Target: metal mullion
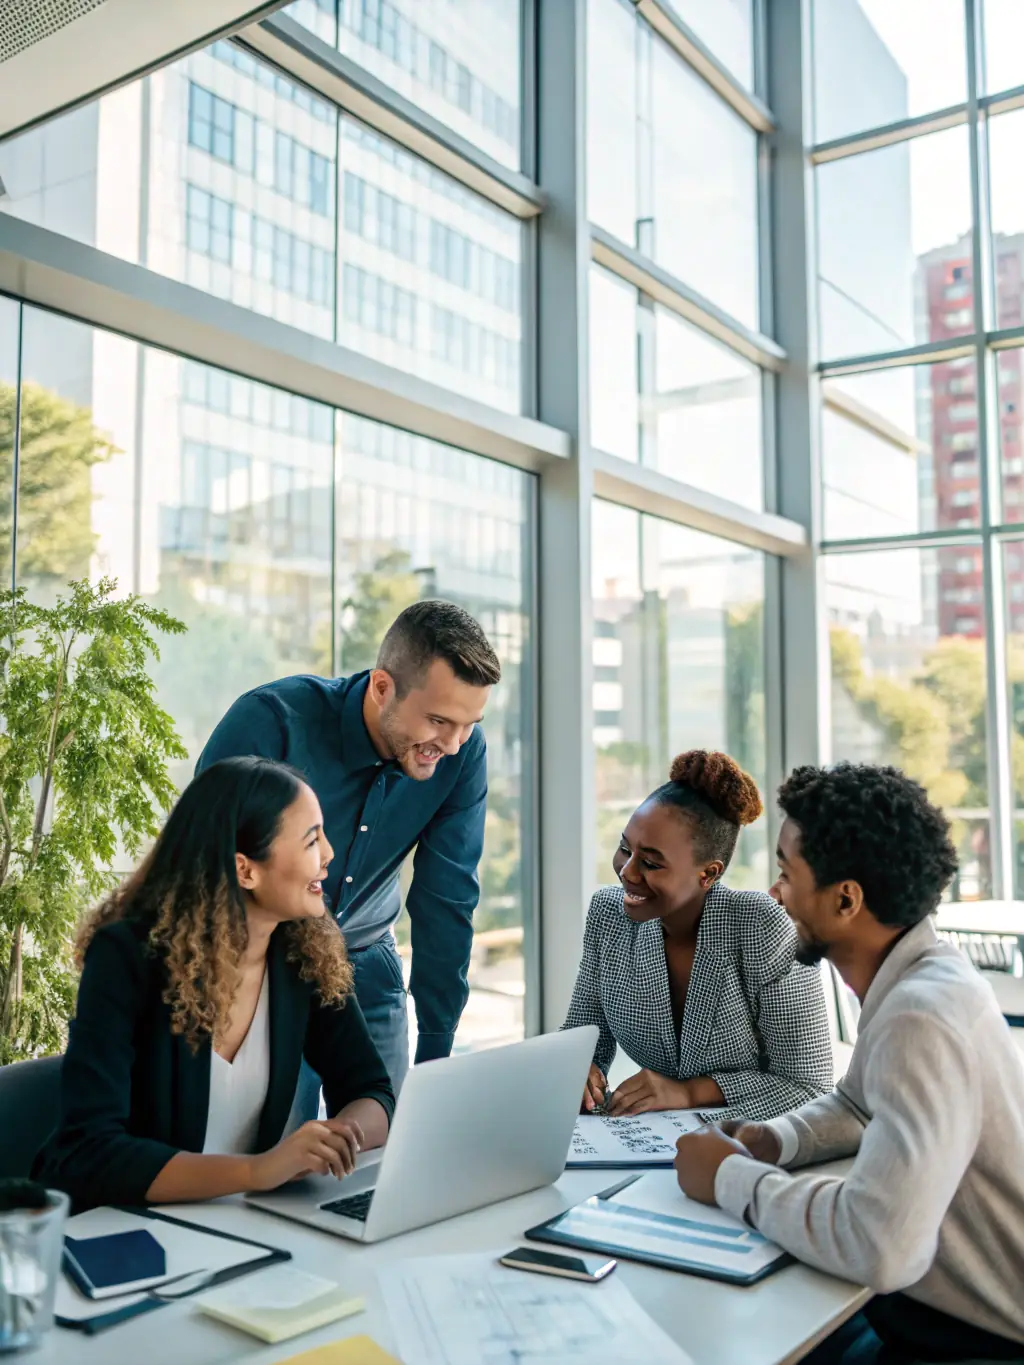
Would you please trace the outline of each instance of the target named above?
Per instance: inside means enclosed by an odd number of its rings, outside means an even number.
[[[981,7],[977,0],[965,0],[970,130],[969,149],[973,234],[972,249],[973,301],[976,337],[976,377],[981,528],[983,539],[983,597],[985,621],[987,776],[990,810],[990,842],[994,898],[1013,896],[1012,777],[1005,638],[1002,607],[1003,589],[999,547],[991,536],[994,487],[991,442],[998,439],[998,418],[993,409],[998,402],[998,385],[990,385],[991,367],[985,341],[990,253],[987,139],[982,142],[978,87],[983,84],[983,43]]]
[[[943,342],[924,342],[915,346],[820,362],[815,369],[823,379],[851,374],[899,367],[943,362],[976,354],[977,337],[973,334]],[[1020,335],[1024,343],[1024,327]]]
[[[646,22],[687,64],[697,75],[755,131],[765,133],[774,131],[775,120],[771,112],[758,96],[741,85],[737,80],[672,8],[667,0],[631,0]]]
[[[1018,86],[1005,91],[979,98],[978,102],[979,108],[989,116],[993,116],[1013,111],[1024,107],[1024,86]]]
[[[541,213],[545,201],[537,185],[520,171],[509,169],[338,51],[284,13],[278,13],[245,29],[238,37],[241,44],[337,106],[506,211],[526,220]]]
[[[970,118],[970,106],[965,102],[932,113],[902,120],[839,138],[814,146],[809,153],[812,164],[817,166],[863,154],[966,124]]]
[[[951,548],[964,543],[977,545],[982,543],[983,533],[980,526],[951,529],[915,532],[899,535],[823,540],[818,548],[822,554],[842,554],[911,549],[917,550]]]
[[[24,303],[16,301],[16,321],[17,333],[15,349],[15,397],[13,431],[11,509],[10,587],[13,592],[17,587],[17,545],[20,469],[20,458],[24,333]]]
[[[648,256],[616,238],[605,230],[592,224],[590,228],[592,257],[596,262],[753,363],[774,370],[780,370],[786,359],[786,352],[773,339],[742,324],[701,294],[667,272]]]

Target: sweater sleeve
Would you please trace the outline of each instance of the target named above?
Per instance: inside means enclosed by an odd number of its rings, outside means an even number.
[[[941,1019],[909,1011],[888,1025],[885,1050],[870,1061],[865,1073],[865,1092],[873,1115],[865,1128],[857,1159],[846,1177],[808,1172],[794,1175],[740,1156],[729,1157],[719,1168],[715,1190],[717,1201],[806,1264],[885,1294],[915,1285],[929,1269],[936,1254],[941,1225],[978,1142],[981,1122],[980,1083],[970,1058],[970,1045]]]
[[[322,1078],[327,1113],[332,1116],[354,1100],[368,1098],[376,1100],[385,1110],[390,1124],[395,1109],[395,1096],[387,1071],[368,1030],[362,1011],[354,994],[350,995],[342,1006],[324,1004],[314,992],[311,1001],[304,1054],[310,1065]]]
[[[582,955],[575,986],[563,1029],[592,1025],[597,1025],[600,1034],[593,1061],[606,1077],[617,1050],[617,1042],[603,1008],[600,991],[600,891],[591,900],[585,928]]]
[[[139,946],[114,926],[98,931],[87,952],[80,984],[75,1018],[70,1023],[68,1044],[61,1067],[59,1124],[56,1132],[36,1161],[36,1177],[68,1193],[77,1211],[102,1204],[144,1204],[149,1186],[178,1149],[161,1141],[134,1136],[127,1130],[131,1109],[131,1077],[135,1054],[135,1031],[150,978]]]
[[[867,1120],[848,1097],[841,1083],[830,1094],[822,1096],[767,1124],[783,1142],[783,1154],[778,1165],[793,1168],[852,1156],[859,1148]]]
[[[796,934],[784,909],[773,902],[765,914],[758,917],[753,941],[744,945],[743,969],[762,1052],[762,1068],[711,1073],[725,1098],[726,1110],[708,1114],[713,1121],[735,1116],[768,1121],[830,1090],[833,1082],[833,1060],[821,973],[816,967],[805,967],[795,962]]]

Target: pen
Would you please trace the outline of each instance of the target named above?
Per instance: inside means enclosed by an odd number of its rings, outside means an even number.
[[[641,1178],[641,1174],[634,1174],[624,1178],[613,1186],[599,1192],[596,1197],[600,1200],[604,1201],[609,1199],[618,1193],[630,1186]]]

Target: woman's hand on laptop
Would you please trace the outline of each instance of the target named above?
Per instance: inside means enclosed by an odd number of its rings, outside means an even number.
[[[358,1153],[362,1149],[363,1135],[360,1126],[352,1119],[333,1119],[324,1121],[310,1120],[280,1141],[274,1148],[253,1158],[251,1187],[256,1190],[269,1190],[305,1176],[334,1174],[339,1180],[354,1170]]]

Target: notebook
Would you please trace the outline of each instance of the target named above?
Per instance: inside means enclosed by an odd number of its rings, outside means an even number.
[[[345,1293],[337,1283],[298,1270],[291,1266],[278,1266],[246,1281],[232,1284],[196,1298],[195,1305],[206,1314],[272,1344],[363,1311],[366,1300]]]
[[[120,1232],[86,1238],[64,1237],[63,1267],[79,1291],[93,1300],[139,1291],[163,1283],[168,1277],[166,1257],[163,1247],[148,1229],[137,1228]]]

